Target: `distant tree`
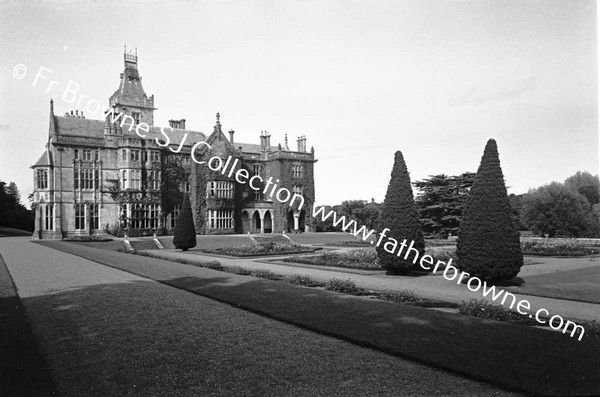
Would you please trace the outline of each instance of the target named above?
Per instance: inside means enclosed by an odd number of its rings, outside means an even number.
[[[373,229],[377,228],[380,216],[381,206],[373,201],[370,203],[363,200],[348,200],[350,201],[345,201],[339,206],[338,213],[339,215],[344,216],[348,219],[354,219],[358,226],[366,225],[368,229]]]
[[[521,222],[521,214],[523,205],[522,203],[524,194],[516,195],[511,193],[508,197],[511,208],[511,215],[514,223],[518,230],[525,230],[528,228]]]
[[[585,197],[592,206],[600,203],[600,180],[598,176],[594,176],[588,172],[584,171],[585,172],[578,171],[576,174],[570,177],[565,180],[565,185],[570,188],[576,191]]]
[[[495,140],[490,139],[487,143],[477,174],[465,206],[457,240],[457,252],[459,269],[481,279],[492,282],[511,279],[517,275],[523,263],[523,257],[520,245],[520,239],[511,215],[511,210],[504,181]]]
[[[176,248],[181,249],[185,251],[196,246],[196,232],[195,230],[190,200],[188,195],[184,195],[181,211],[178,218],[174,232],[174,236],[173,243]]]
[[[597,234],[598,218],[594,213],[592,207],[586,198],[576,190],[561,183],[554,182],[529,191],[523,198],[522,220],[525,225],[536,233],[546,235],[550,237],[579,237]]]
[[[414,240],[413,247],[419,251],[419,258],[423,255],[425,248],[424,240],[412,191],[410,177],[402,153],[397,150],[391,176],[381,213],[381,226],[390,229],[388,236],[399,242],[406,238],[408,245]],[[380,265],[389,271],[395,273],[404,273],[413,269],[414,265],[410,256],[408,261],[393,253],[394,249],[386,249],[386,244],[381,244],[377,249]]]
[[[425,233],[438,234],[445,237],[449,234],[457,234],[467,196],[475,177],[475,173],[467,172],[457,176],[448,176],[444,174],[436,175],[432,175],[428,178],[423,180],[414,182],[413,185],[420,191],[416,199],[417,208],[419,209],[421,224]]]
[[[34,227],[35,213],[21,204],[20,194],[16,184],[13,181],[8,184],[4,181],[0,181],[0,225],[22,230],[33,231]]]

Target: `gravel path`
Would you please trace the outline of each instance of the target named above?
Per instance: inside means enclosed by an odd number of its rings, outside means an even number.
[[[2,238],[0,242],[0,251],[13,278],[32,327],[61,394],[66,396],[149,395],[329,395],[424,395],[509,395],[509,393],[489,385],[298,328],[272,320],[205,298],[68,254],[29,242],[27,238]]]

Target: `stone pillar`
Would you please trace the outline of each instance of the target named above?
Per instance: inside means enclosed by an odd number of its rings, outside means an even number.
[[[260,224],[261,222],[260,229],[260,233],[263,234],[265,233],[264,224],[264,213],[259,212],[260,218]]]
[[[295,231],[299,230],[299,218],[300,214],[296,212],[293,214],[294,218],[294,229]]]

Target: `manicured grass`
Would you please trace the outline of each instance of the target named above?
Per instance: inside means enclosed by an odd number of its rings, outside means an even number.
[[[34,335],[11,277],[1,256],[0,257],[0,396],[46,396],[57,395],[56,387],[45,362],[40,352]]]
[[[559,395],[600,395],[600,373],[596,370],[600,353],[600,341],[585,336],[580,342],[561,333],[431,310],[332,293],[316,289],[309,289],[264,279],[249,279],[244,276],[228,275],[218,276],[211,270],[178,265],[168,261],[134,256],[57,242],[49,242],[45,244],[130,272],[277,319],[393,354],[414,359],[421,362],[532,394]],[[217,276],[218,282],[210,281]]]
[[[577,300],[587,302],[596,303],[600,303],[600,295],[599,291],[600,279],[600,267],[589,267],[580,269],[551,273],[523,277],[525,283],[518,287],[505,288],[511,292],[561,299]]]

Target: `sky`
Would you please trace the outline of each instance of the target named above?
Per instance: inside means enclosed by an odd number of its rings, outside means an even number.
[[[31,166],[42,154],[48,135],[49,101],[53,98],[56,115],[79,108],[89,118],[102,119],[101,114],[89,115],[84,108],[92,98],[105,104],[118,86],[123,67],[123,47],[138,48],[138,66],[146,94],[155,96],[155,126],[168,125],[168,120],[186,118],[188,128],[211,134],[218,111],[224,130],[234,129],[236,142],[258,143],[261,130],[271,132],[271,144],[283,143],[286,132],[293,150],[298,136],[306,135],[308,148],[315,147],[316,204],[334,204],[353,199],[382,201],[387,189],[395,151],[402,151],[413,182],[437,174],[455,175],[477,170],[487,140],[494,137],[498,144],[500,160],[509,193],[519,194],[553,181],[562,181],[579,170],[599,174],[597,11],[595,1],[462,0],[400,1],[384,0],[285,0],[261,1],[209,0],[193,2],[173,1],[82,1],[0,2],[0,180],[17,182],[24,200],[34,187]],[[79,106],[63,93],[71,80],[79,85]],[[33,80],[42,66],[47,79]]]

